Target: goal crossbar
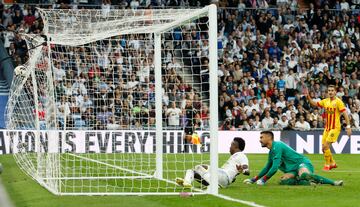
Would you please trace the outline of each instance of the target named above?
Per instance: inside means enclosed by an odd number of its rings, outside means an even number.
[[[48,31],[49,42],[53,44],[60,44],[69,45],[73,46],[80,45],[117,35],[136,34],[142,34],[157,33],[161,32],[168,31],[179,26],[182,22],[191,21],[191,20],[205,16],[213,5],[212,5],[199,9],[191,9],[185,10],[181,17],[177,16],[173,17],[172,21],[164,23],[160,25],[152,24],[144,26],[134,27],[131,25],[127,27],[120,27],[128,20],[133,22],[140,21],[160,21],[166,18],[163,17],[143,16],[127,18],[125,19],[112,20],[95,24],[93,23],[89,23],[88,28],[97,33],[94,37],[94,33],[83,33],[82,30],[70,30],[72,31],[63,30],[69,32],[69,33],[62,34],[57,32],[50,32],[49,29],[49,25],[45,24],[48,28],[45,28],[45,31]],[[45,15],[51,10],[45,9],[38,9],[44,18],[44,21],[47,21],[48,15]],[[108,25],[112,25],[110,30]],[[174,9],[169,11],[175,11]],[[70,41],[63,41],[68,40]]]

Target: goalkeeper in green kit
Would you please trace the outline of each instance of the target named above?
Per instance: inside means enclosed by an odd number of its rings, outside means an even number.
[[[254,178],[244,180],[244,183],[249,184],[255,183],[259,185],[264,185],[279,169],[285,174],[281,177],[280,184],[285,185],[300,185],[321,184],[328,184],[336,186],[343,186],[343,180],[335,181],[331,180],[321,176],[314,174],[314,169],[309,159],[303,155],[301,155],[284,143],[280,141],[274,141],[274,134],[270,131],[262,131],[260,137],[260,142],[262,147],[266,147],[270,150],[269,153],[268,161],[266,165],[257,176],[253,177]]]

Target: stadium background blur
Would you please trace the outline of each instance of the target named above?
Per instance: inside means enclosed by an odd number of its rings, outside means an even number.
[[[335,81],[338,88],[337,96],[343,100],[351,119],[352,127],[359,128],[360,96],[359,90],[360,64],[360,1],[332,1],[320,0],[312,2],[292,0],[239,0],[215,1],[211,2],[191,0],[154,0],[80,1],[60,1],[56,2],[43,0],[39,2],[34,1],[30,4],[17,3],[0,5],[1,23],[6,29],[2,33],[4,45],[16,66],[24,63],[28,60],[26,45],[18,33],[22,32],[40,34],[44,25],[35,7],[61,9],[100,8],[103,14],[114,8],[173,8],[199,7],[212,3],[218,4],[218,58],[219,112],[220,117],[219,130],[257,130],[261,129],[292,130],[307,130],[324,127],[324,114],[322,110],[310,108],[303,94],[309,92],[314,99],[319,100],[326,97],[326,86],[329,81]],[[155,127],[155,111],[147,105],[154,100],[154,66],[151,58],[144,64],[137,64],[134,58],[141,48],[151,47],[142,43],[143,36],[120,36],[120,41],[107,45],[97,54],[85,54],[75,57],[76,49],[53,48],[63,54],[56,57],[57,62],[54,66],[56,93],[61,95],[57,102],[59,124],[66,117],[68,129],[143,129]],[[207,60],[200,58],[209,52],[207,40],[201,34],[201,28],[189,28],[174,32],[173,39],[177,48],[188,61],[179,63],[177,58],[168,50],[163,50],[163,115],[165,128],[182,129],[186,123],[188,108],[192,109],[195,126],[204,129],[208,128],[208,106],[200,99],[209,94],[200,94],[198,88],[192,86],[179,72],[183,66],[189,67],[201,85],[201,91],[208,91]],[[113,68],[112,63],[119,65]]]

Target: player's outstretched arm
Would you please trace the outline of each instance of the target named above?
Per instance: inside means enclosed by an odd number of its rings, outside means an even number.
[[[276,154],[271,158],[269,154],[269,158],[268,163],[265,167],[259,174],[259,175],[253,178],[254,180],[252,181],[256,180],[256,184],[260,185],[264,185],[277,171],[278,170],[281,163],[282,151],[281,149],[277,149],[272,153]]]
[[[311,106],[316,107],[318,106],[317,102],[313,101],[313,100],[309,94],[307,94],[306,97]]]
[[[258,185],[264,185],[266,182],[268,180],[276,173],[280,166],[281,162],[282,153],[282,149],[277,148],[275,151],[275,149],[273,150],[274,156],[272,158],[272,164],[270,168],[264,176],[259,180],[257,182]],[[269,158],[270,160],[270,157]]]
[[[245,179],[243,182],[246,184],[252,184],[256,182],[266,174],[267,174],[272,165],[273,164],[271,158],[270,160],[270,156],[268,160],[268,161],[265,167],[262,169],[258,175],[250,179]]]
[[[255,178],[249,179],[244,180],[244,183],[248,184],[252,184],[256,182],[257,185],[265,185],[265,184],[277,171],[280,165],[281,161],[280,159],[275,159],[269,167],[268,165],[258,174],[260,175],[253,177]]]
[[[264,185],[266,181],[270,179],[278,170],[279,167],[281,163],[281,156],[280,158],[276,158],[273,160],[271,168],[267,171],[267,172],[261,179],[257,181],[257,184],[262,185]]]

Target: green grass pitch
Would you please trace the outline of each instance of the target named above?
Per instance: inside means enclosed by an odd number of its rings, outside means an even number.
[[[338,207],[351,207],[360,206],[360,155],[353,155],[343,154],[334,156],[340,168],[327,172],[322,172],[321,169],[323,163],[323,159],[322,155],[308,155],[315,167],[317,173],[332,179],[341,179],[345,181],[344,186],[340,187],[330,186],[281,186],[277,184],[278,180],[282,173],[278,172],[265,186],[247,185],[241,183],[245,176],[239,176],[236,182],[227,189],[220,189],[220,193],[238,199],[255,202],[261,205],[275,207],[313,207],[317,206]],[[163,207],[167,206],[178,207],[188,206],[199,207],[217,206],[222,207],[246,206],[241,204],[228,201],[209,195],[201,195],[185,198],[181,198],[178,196],[54,196],[26,175],[19,169],[11,155],[0,155],[0,162],[4,167],[4,172],[0,175],[4,185],[16,207],[101,207],[118,206],[125,207],[130,206],[153,207]],[[255,175],[265,164],[267,159],[267,155],[259,155],[249,154],[249,158],[252,175]],[[230,155],[220,154],[220,164],[225,162]]]

